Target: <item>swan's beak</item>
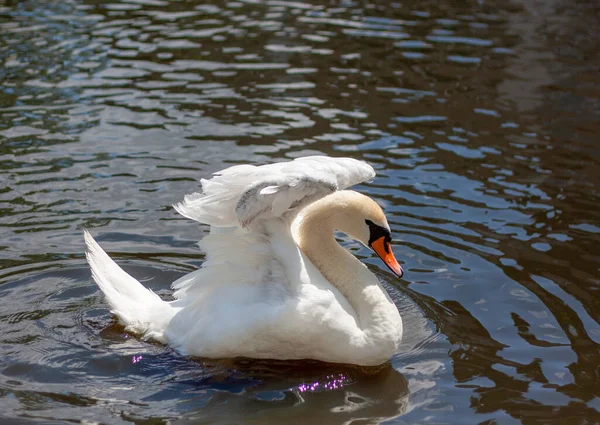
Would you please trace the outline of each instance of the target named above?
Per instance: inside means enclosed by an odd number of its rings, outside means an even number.
[[[395,258],[391,249],[391,244],[387,241],[385,236],[383,236],[371,243],[371,247],[381,259],[388,267],[391,271],[399,277],[403,277],[403,270],[402,268]]]

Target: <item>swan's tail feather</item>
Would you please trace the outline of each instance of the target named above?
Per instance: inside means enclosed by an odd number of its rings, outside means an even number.
[[[116,264],[96,242],[88,231],[83,231],[86,244],[86,257],[92,272],[92,277],[104,294],[113,314],[118,317],[127,330],[142,335],[146,338],[165,342],[163,334],[164,330],[176,311],[169,303],[164,301],[157,295],[145,287]]]

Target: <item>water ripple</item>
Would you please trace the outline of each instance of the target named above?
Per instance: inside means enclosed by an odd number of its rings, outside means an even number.
[[[280,415],[337,424],[355,420],[403,422],[496,423],[519,420],[597,422],[600,325],[598,291],[600,215],[598,211],[597,102],[597,16],[590,2],[559,10],[553,2],[534,11],[517,4],[384,4],[297,2],[169,2],[158,0],[43,2],[29,0],[0,6],[0,285],[1,315],[0,403],[7,418],[33,417],[53,421],[99,421],[171,421],[179,424],[237,418],[244,422],[282,422]],[[197,188],[199,179],[230,164],[271,162],[316,153],[351,156],[369,161],[379,172],[373,183],[358,187],[384,205],[394,236],[394,250],[407,271],[403,282],[387,282],[387,274],[378,272],[405,317],[406,336],[400,351],[383,370],[367,371],[308,363],[286,364],[238,360],[215,362],[183,358],[162,347],[138,340],[115,325],[84,264],[81,230],[90,227],[122,265],[161,295],[169,296],[168,283],[204,261],[194,244],[208,230],[178,217],[169,206]],[[344,243],[378,271],[378,265],[366,249],[344,239]]]

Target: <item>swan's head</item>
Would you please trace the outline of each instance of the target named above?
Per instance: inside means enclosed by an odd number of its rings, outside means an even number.
[[[354,191],[345,190],[336,192],[308,206],[304,212],[305,217],[312,217],[312,223],[319,222],[324,226],[331,227],[344,233],[359,241],[374,251],[396,276],[402,277],[403,273],[402,268],[395,258],[391,248],[391,234],[389,225],[381,207],[373,199]]]
[[[354,238],[373,250],[393,273],[400,277],[403,275],[403,269],[395,258],[391,248],[391,233],[390,228],[384,213],[380,206],[373,199],[354,191],[341,191],[337,193],[343,206],[340,223],[336,223],[336,228]]]

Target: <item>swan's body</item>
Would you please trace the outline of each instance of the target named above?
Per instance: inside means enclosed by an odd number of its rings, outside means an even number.
[[[174,301],[166,302],[144,287],[115,264],[86,231],[87,256],[95,280],[106,296],[112,310],[128,330],[170,345],[184,354],[213,358],[238,357],[288,359],[310,358],[330,362],[375,365],[385,362],[395,353],[402,336],[402,321],[396,308],[374,274],[335,241],[333,233],[336,228],[373,247],[395,273],[402,273],[389,248],[389,227],[381,208],[369,198],[356,192],[339,190],[375,177],[373,169],[365,163],[345,158],[309,157],[289,162],[257,167],[247,165],[232,167],[202,182],[203,194],[192,194],[175,208],[185,216],[211,225],[211,233],[202,239],[200,246],[208,255],[203,267],[173,282]]]

